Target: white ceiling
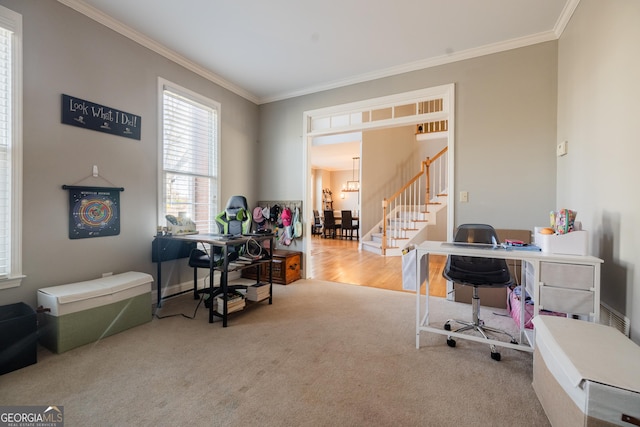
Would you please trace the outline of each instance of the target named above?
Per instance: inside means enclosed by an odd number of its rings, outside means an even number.
[[[57,0],[160,52],[246,98],[258,104],[333,88],[476,56],[554,39],[562,32],[579,0],[320,0]]]
[[[561,34],[579,0],[321,0],[57,0],[253,102],[260,104],[302,95],[555,39]],[[359,140],[338,144],[321,144],[312,148],[312,166],[333,170],[351,169],[352,157],[361,155]]]

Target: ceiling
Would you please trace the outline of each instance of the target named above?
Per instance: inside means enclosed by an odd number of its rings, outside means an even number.
[[[556,39],[562,32],[579,0],[327,0],[320,1],[288,0],[57,0],[214,82],[257,104],[262,104],[456,61]],[[313,166],[330,170],[351,170],[352,157],[360,155],[360,141],[351,140],[314,145],[311,155]]]
[[[555,39],[561,34],[579,0],[326,0],[320,1],[288,0],[57,0],[163,54],[257,104],[265,103],[481,55]]]

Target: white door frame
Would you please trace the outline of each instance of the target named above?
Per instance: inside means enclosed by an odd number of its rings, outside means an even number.
[[[306,183],[303,190],[304,205],[308,207],[313,206],[312,194],[311,165],[310,158],[312,139],[317,136],[411,125],[422,123],[434,120],[448,120],[448,125],[446,133],[448,152],[448,191],[450,196],[447,208],[447,240],[451,241],[453,237],[454,211],[454,201],[452,197],[454,188],[454,156],[455,102],[455,84],[450,84],[361,101],[313,110],[303,112],[303,150],[304,164],[302,181]],[[443,111],[436,113],[419,113],[395,117],[394,108],[435,98],[443,98]],[[378,120],[362,120],[363,114],[372,119],[375,111],[388,110],[392,111],[391,117]],[[305,211],[305,223],[310,224],[313,220],[312,209],[308,208]],[[311,253],[311,244],[305,244],[305,259],[310,261]],[[305,278],[308,278],[309,269],[305,267]]]

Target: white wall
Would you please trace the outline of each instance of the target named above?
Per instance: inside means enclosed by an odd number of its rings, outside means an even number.
[[[558,125],[557,142],[568,140],[568,154],[557,159],[557,207],[578,210],[578,218],[590,233],[590,253],[604,259],[602,270],[602,300],[631,319],[632,339],[640,344],[640,257],[637,246],[640,241],[640,195],[638,189],[640,174],[638,163],[640,156],[640,3],[636,0],[582,0],[559,41],[558,102]]]

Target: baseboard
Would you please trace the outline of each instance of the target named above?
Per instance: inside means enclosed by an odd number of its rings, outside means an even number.
[[[189,281],[162,287],[162,295],[169,296],[164,299],[168,299],[179,295],[178,294],[193,290],[193,281]],[[204,289],[208,284],[208,276],[209,275],[198,277],[198,289]],[[229,281],[241,278],[241,274],[238,270],[233,272],[229,273]],[[220,273],[216,272],[214,276],[214,283],[220,283]],[[152,290],[152,300],[153,302],[157,301],[157,289]],[[207,280],[207,284],[205,287],[205,280]]]

